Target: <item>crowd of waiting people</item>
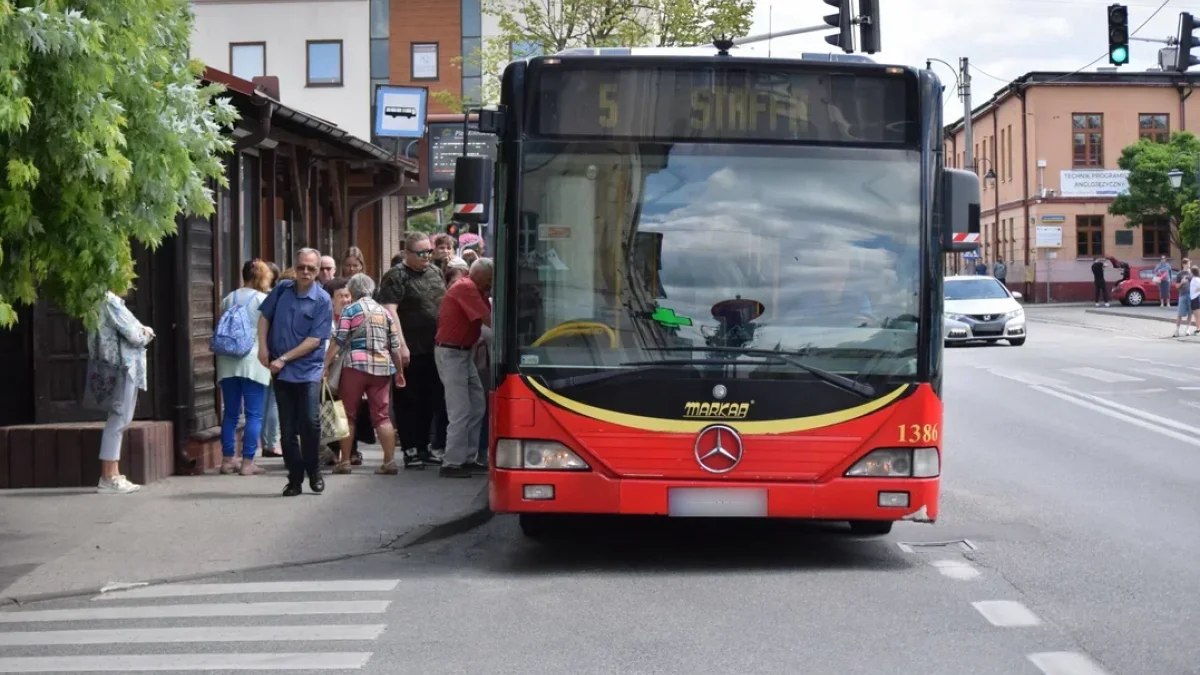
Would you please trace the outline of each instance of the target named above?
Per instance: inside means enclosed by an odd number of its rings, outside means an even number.
[[[476,234],[451,235],[412,232],[378,282],[365,272],[365,259],[358,247],[349,248],[339,261],[308,247],[296,252],[294,266],[282,271],[273,263],[256,260],[242,266],[242,286],[223,297],[221,314],[239,306],[257,330],[251,337],[255,344],[245,356],[216,354],[216,367],[223,403],[220,473],[252,476],[264,473],[257,456],[282,456],[289,476],[283,496],[301,495],[305,479],[313,492],[324,491],[323,464],[334,474],[347,474],[364,462],[358,443],[379,443],[384,460],[374,473],[385,475],[436,465],[442,477],[464,478],[487,470],[486,395],[491,337],[492,261],[484,256],[484,243]],[[121,437],[130,423],[138,391],[146,390],[145,348],[155,335],[129,312],[121,298],[109,292],[89,346],[94,359],[120,364],[127,374],[114,392],[102,442],[100,492],[122,494],[140,489],[117,471]],[[340,401],[351,434],[322,446],[321,402]],[[238,431],[242,417],[245,421],[239,444]]]

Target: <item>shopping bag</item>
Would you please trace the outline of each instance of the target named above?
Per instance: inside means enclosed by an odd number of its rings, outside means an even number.
[[[98,334],[93,334],[95,347],[92,353],[96,356],[89,357],[86,370],[84,388],[81,405],[87,409],[107,414],[120,413],[119,408],[123,405],[122,396],[126,378],[128,374],[123,364],[109,363],[96,357],[100,354]]]
[[[324,395],[319,407],[321,438],[321,445],[339,441],[349,436],[350,432],[348,421],[342,402],[334,400],[327,380],[322,382]]]

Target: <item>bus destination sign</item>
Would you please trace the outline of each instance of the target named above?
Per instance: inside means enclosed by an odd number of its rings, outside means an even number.
[[[564,64],[539,68],[535,130],[540,136],[663,141],[817,142],[879,144],[913,144],[917,137],[916,78],[907,72],[865,71],[856,73],[739,66],[714,67],[707,64],[617,68],[599,68],[585,64]]]

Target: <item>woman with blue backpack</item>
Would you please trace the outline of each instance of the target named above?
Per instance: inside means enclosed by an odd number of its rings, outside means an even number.
[[[211,342],[211,348],[216,357],[217,375],[223,397],[221,474],[259,475],[265,471],[254,462],[261,433],[266,396],[271,382],[271,372],[258,361],[257,327],[260,315],[259,307],[266,298],[272,279],[270,268],[264,262],[256,260],[244,264],[242,272],[243,286],[227,295],[221,303],[222,313]],[[237,427],[243,413],[246,419],[242,442],[241,463],[236,460]]]

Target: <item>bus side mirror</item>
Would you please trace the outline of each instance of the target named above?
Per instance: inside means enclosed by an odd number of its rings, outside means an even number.
[[[974,172],[948,168],[943,170],[942,201],[943,206],[942,221],[943,250],[949,252],[964,252],[978,250],[980,242],[981,212],[980,214],[981,194],[979,178]]]
[[[478,225],[489,223],[494,164],[490,158],[477,156],[464,156],[456,158],[456,165],[453,192],[455,204],[454,219],[460,222]]]

